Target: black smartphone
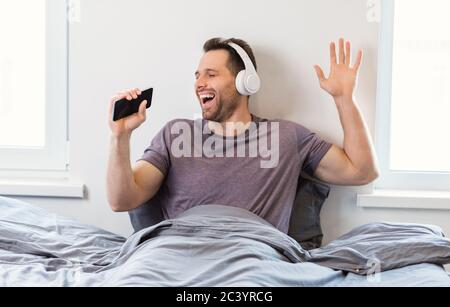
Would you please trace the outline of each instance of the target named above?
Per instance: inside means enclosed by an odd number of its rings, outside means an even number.
[[[146,108],[148,109],[152,106],[153,91],[153,87],[144,91],[139,95],[137,99],[134,99],[130,101],[125,98],[120,100],[116,102],[114,106],[113,117],[113,121],[117,121],[139,112],[139,107],[141,103],[145,100],[147,100],[147,104]]]

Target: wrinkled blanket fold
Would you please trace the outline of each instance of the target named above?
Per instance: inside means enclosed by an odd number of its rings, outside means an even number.
[[[434,226],[409,224],[373,223],[359,227],[324,247],[307,252],[294,240],[254,214],[238,208],[212,205],[195,207],[176,218],[143,230],[127,239],[103,230],[52,214],[46,211],[22,202],[0,197],[0,286],[242,286],[352,286],[415,285],[450,286],[450,279],[443,269],[442,264],[450,263],[450,240],[446,239],[439,228]],[[370,279],[366,275],[379,274],[383,279]],[[415,278],[404,280],[409,274],[414,274]]]

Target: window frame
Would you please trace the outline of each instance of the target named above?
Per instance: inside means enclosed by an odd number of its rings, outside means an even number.
[[[45,131],[46,143],[45,147],[39,148],[16,148],[0,147],[0,171],[68,171],[68,46],[69,32],[68,34],[67,4],[67,0],[46,0],[46,72]]]
[[[381,0],[381,21],[379,33],[378,70],[377,98],[376,117],[376,131],[375,142],[380,165],[381,175],[379,179],[375,182],[375,189],[427,190],[444,191],[450,191],[450,173],[443,172],[419,171],[396,171],[390,169],[390,148],[391,136],[390,132],[391,120],[392,75],[394,39],[394,30],[395,0]]]

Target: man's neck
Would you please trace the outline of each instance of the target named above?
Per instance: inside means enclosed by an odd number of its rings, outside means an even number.
[[[247,108],[241,110],[236,110],[227,120],[220,123],[216,122],[209,121],[208,125],[210,129],[215,131],[216,134],[228,136],[235,136],[239,135],[248,129],[251,124],[253,119],[251,114]]]

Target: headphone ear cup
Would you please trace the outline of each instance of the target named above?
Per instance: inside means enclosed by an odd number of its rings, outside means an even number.
[[[260,89],[261,87],[261,81],[257,73],[252,73],[245,76],[245,85],[246,91],[252,95],[256,94]]]
[[[251,94],[246,90],[245,81],[246,72],[247,71],[243,70],[239,72],[236,78],[236,88],[239,94],[243,95],[244,96],[248,96]]]

